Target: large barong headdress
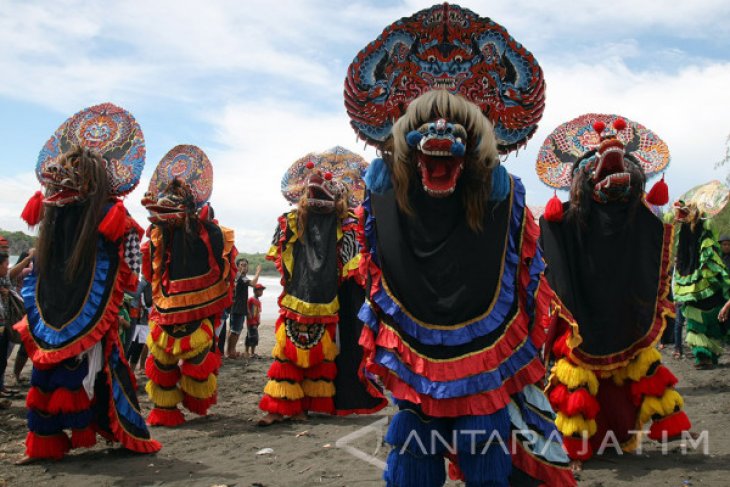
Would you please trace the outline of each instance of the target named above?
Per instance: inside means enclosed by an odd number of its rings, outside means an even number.
[[[537,173],[542,182],[553,188],[569,190],[576,163],[591,151],[597,152],[603,139],[614,138],[622,143],[625,153],[631,155],[640,165],[645,175],[649,177],[664,170],[670,162],[670,154],[666,143],[653,132],[640,124],[615,114],[604,114],[588,113],[560,125],[547,137],[540,149],[536,164]],[[616,128],[617,123],[621,130]]]
[[[504,27],[467,9],[445,3],[421,11],[388,26],[379,37],[359,52],[348,69],[345,85],[345,105],[353,127],[361,139],[377,147],[388,138],[395,121],[403,115],[410,102],[428,91],[439,89],[462,96],[479,107],[494,126],[499,152],[507,153],[524,145],[535,131],[544,109],[545,85],[542,71],[532,54],[510,36]]]
[[[316,183],[319,189],[333,197],[333,198],[341,193],[348,196],[348,206],[353,207],[357,206],[364,200],[365,188],[364,177],[368,164],[362,157],[340,146],[336,146],[323,152],[317,153],[312,152],[296,160],[287,170],[284,174],[281,181],[281,190],[284,197],[290,204],[297,205],[305,193],[310,182]],[[312,181],[313,176],[316,181]]]
[[[185,215],[192,216],[207,202],[211,195],[213,187],[213,168],[206,154],[199,147],[192,145],[178,145],[169,151],[159,162],[151,179],[149,188],[141,203],[150,211],[150,220],[154,222],[171,221],[181,221]]]
[[[62,156],[75,146],[90,149],[99,153],[105,159],[110,194],[114,196],[124,196],[133,191],[139,182],[145,160],[145,141],[140,126],[129,112],[111,103],[103,103],[80,111],[65,121],[44,145],[39,155],[35,172],[42,185],[46,184],[49,167],[57,163]]]

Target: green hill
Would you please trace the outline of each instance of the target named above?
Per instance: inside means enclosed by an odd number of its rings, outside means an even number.
[[[20,231],[13,232],[0,229],[0,234],[8,240],[10,249],[10,255],[20,255],[22,252],[27,251],[34,246],[37,238]]]

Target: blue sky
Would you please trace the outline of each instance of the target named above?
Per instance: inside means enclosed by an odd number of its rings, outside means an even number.
[[[238,247],[246,251],[265,251],[277,216],[288,208],[279,191],[279,179],[291,162],[309,152],[340,144],[371,159],[375,152],[356,141],[343,108],[342,94],[344,74],[354,55],[392,22],[433,4],[429,1],[245,1],[63,1],[45,2],[0,0],[0,167],[4,184],[0,196],[0,228],[25,229],[18,217],[25,201],[39,187],[32,172],[41,145],[68,116],[85,107],[110,100],[134,113],[146,136],[148,159],[140,186],[125,204],[140,222],[147,221],[139,200],[158,161],[173,145],[198,144],[213,161],[215,180],[212,200],[222,223],[236,229]],[[552,194],[534,175],[534,160],[540,144],[556,126],[585,112],[619,113],[652,129],[669,144],[673,159],[666,176],[673,197],[700,183],[724,177],[724,171],[712,168],[722,156],[730,129],[730,5],[723,1],[700,0],[693,2],[644,1],[582,2],[498,1],[466,1],[459,4],[502,24],[534,54],[544,71],[548,88],[546,110],[539,129],[524,151],[509,157],[505,167],[525,180],[529,204],[542,205]]]

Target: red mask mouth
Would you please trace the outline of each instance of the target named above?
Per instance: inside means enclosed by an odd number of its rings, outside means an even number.
[[[604,202],[620,200],[626,198],[630,191],[631,179],[631,175],[626,169],[624,158],[625,151],[623,143],[619,140],[615,138],[603,140],[598,150],[598,161],[592,179],[595,183],[594,188],[594,198],[600,202]]]
[[[55,191],[51,194],[43,199],[43,203],[47,205],[61,207],[81,200],[81,196],[78,190],[66,188],[62,188]]]
[[[448,156],[435,156],[420,152],[417,156],[418,166],[421,176],[424,191],[432,197],[445,197],[453,193],[456,187],[457,182],[463,170],[464,162],[464,157]]]

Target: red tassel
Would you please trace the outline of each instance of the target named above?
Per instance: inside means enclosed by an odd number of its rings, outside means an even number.
[[[598,133],[599,137],[604,130],[605,130],[606,126],[605,122],[601,120],[598,120],[593,123],[593,129]]]
[[[668,203],[669,199],[668,187],[664,180],[664,176],[663,174],[661,180],[657,181],[653,186],[647,195],[646,200],[651,204],[657,206],[662,206]]]
[[[563,218],[563,205],[555,192],[553,197],[549,200],[545,207],[544,216],[547,221],[554,222],[561,222]]]
[[[290,362],[283,362],[278,360],[274,360],[267,374],[269,378],[276,380],[284,380],[299,383],[303,382],[304,376],[303,370]]]
[[[200,364],[195,364],[185,361],[183,363],[181,369],[182,374],[193,378],[200,381],[207,380],[210,374],[215,374],[220,366],[220,358],[215,352],[209,352]]]
[[[638,382],[631,383],[631,394],[635,405],[640,405],[644,396],[648,396],[661,397],[667,388],[672,387],[677,384],[678,380],[667,367],[660,365],[652,375],[641,378]]]
[[[70,442],[68,436],[63,432],[59,434],[47,436],[43,435],[39,435],[29,431],[26,438],[26,455],[31,458],[43,458],[57,460],[62,459],[66,452],[70,451]]]
[[[450,453],[446,453],[445,456],[449,459],[448,472],[449,478],[454,481],[464,481],[465,477],[458,464],[458,457]]]
[[[666,438],[674,438],[679,436],[684,431],[689,431],[691,427],[691,424],[689,419],[684,411],[679,411],[672,414],[652,423],[649,433],[649,438],[658,441],[662,440],[662,433],[666,432]]]
[[[595,419],[595,418],[599,411],[600,407],[595,397],[591,396],[589,392],[584,388],[578,388],[568,396],[562,411],[568,417],[581,414],[587,419]]]
[[[147,423],[153,426],[159,426],[174,427],[184,423],[185,419],[181,411],[176,408],[159,408],[155,407],[150,412],[147,419]]]
[[[283,399],[276,399],[264,394],[259,404],[259,408],[264,412],[286,416],[293,416],[303,412],[301,400],[295,400],[291,401]]]
[[[208,409],[213,405],[217,404],[217,393],[212,396],[206,399],[196,398],[184,393],[183,406],[193,413],[203,416],[207,415]]]
[[[593,454],[593,450],[591,444],[587,439],[585,440],[581,437],[564,436],[563,439],[563,445],[570,459],[573,460],[585,461],[591,458]]]
[[[124,235],[126,228],[127,213],[123,203],[120,199],[118,202],[111,207],[99,225],[99,232],[112,242],[119,240]]]
[[[31,227],[37,225],[40,221],[43,208],[43,195],[41,191],[36,191],[26,204],[21,214],[21,218]]]
[[[204,221],[209,221],[209,204],[207,204],[203,206],[203,207],[200,211],[199,216],[199,220]]]
[[[164,388],[170,388],[176,385],[180,378],[180,371],[177,367],[170,370],[163,370],[158,368],[154,361],[153,357],[149,355],[145,364],[145,372],[149,380]]]
[[[71,437],[71,444],[72,448],[88,448],[93,447],[96,443],[96,433],[93,427],[89,426],[89,427],[82,429],[73,429]]]
[[[557,411],[561,411],[565,406],[565,402],[567,401],[569,394],[567,387],[563,384],[558,384],[550,390],[548,397],[549,401],[553,407]]]

